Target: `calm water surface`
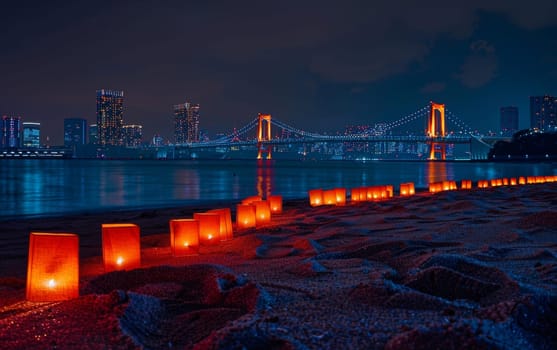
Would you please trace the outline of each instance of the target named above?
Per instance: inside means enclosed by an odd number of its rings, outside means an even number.
[[[414,182],[417,187],[425,188],[432,181],[469,179],[473,180],[506,177],[557,174],[557,163],[490,163],[458,162],[368,162],[322,161],[317,162],[291,161],[259,161],[254,160],[232,161],[144,161],[68,160],[0,160],[0,218],[19,216],[55,215],[67,213],[125,209],[167,207],[205,203],[216,201],[231,202],[255,194],[263,195],[280,194],[285,198],[305,198],[308,190],[313,188],[354,187],[370,185],[393,184],[396,188],[400,182]]]

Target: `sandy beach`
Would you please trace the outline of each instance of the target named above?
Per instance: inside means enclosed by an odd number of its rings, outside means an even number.
[[[215,246],[201,247],[199,256],[171,257],[168,221],[173,218],[183,218],[210,208],[175,208],[3,221],[0,230],[0,348],[97,349],[173,348],[204,349],[557,349],[557,183],[442,192],[433,194],[423,192],[411,197],[333,206],[310,207],[307,200],[285,201],[283,214],[273,216],[272,225],[235,231],[234,239]],[[28,236],[31,231],[77,233],[80,237],[80,297],[61,302],[39,303],[25,301],[25,282]],[[131,222],[141,226],[142,267],[136,270],[104,273],[101,256],[100,225],[109,222]]]

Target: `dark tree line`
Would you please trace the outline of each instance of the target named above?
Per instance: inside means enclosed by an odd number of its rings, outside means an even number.
[[[503,141],[498,141],[489,152],[488,159],[495,160],[520,159],[536,160],[543,159],[557,159],[557,132],[541,132],[528,129],[516,132],[513,136],[511,142]]]

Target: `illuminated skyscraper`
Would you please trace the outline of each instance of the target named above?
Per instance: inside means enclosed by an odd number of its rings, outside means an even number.
[[[131,147],[135,148],[140,146],[142,141],[142,125],[124,125],[123,130],[124,128],[124,145],[127,147]]]
[[[64,121],[64,146],[71,147],[79,145],[83,145],[86,143],[87,127],[87,122],[85,119],[77,118],[65,118]]]
[[[187,102],[183,104],[174,105],[174,115],[175,137],[175,144],[198,142],[199,140],[199,112],[200,108],[199,104],[194,104]]]
[[[123,108],[124,92],[122,91],[101,89],[102,90],[97,90],[96,105],[98,136],[98,144],[103,146],[106,145],[123,145]]]
[[[518,131],[518,108],[513,106],[506,107],[500,107],[500,126],[502,135],[508,136],[512,136],[514,133]]]
[[[22,146],[25,148],[40,148],[40,123],[32,122],[22,122],[23,134],[23,141]]]
[[[557,97],[547,95],[543,96],[530,96],[530,108],[531,128],[537,128],[541,130],[552,131],[557,130]]]
[[[16,148],[20,147],[21,118],[22,117],[16,116],[8,116],[4,115],[1,120],[0,129],[0,148]]]

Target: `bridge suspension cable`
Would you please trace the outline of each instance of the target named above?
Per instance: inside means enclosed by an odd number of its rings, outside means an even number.
[[[474,130],[470,127],[463,121],[455,115],[450,111],[451,110],[445,109],[448,119],[458,127],[464,132],[470,135],[473,131]]]
[[[429,110],[429,105],[427,105],[406,116],[399,119],[391,122],[386,125],[385,130],[391,130],[397,127],[402,126],[425,116],[426,116]]]

